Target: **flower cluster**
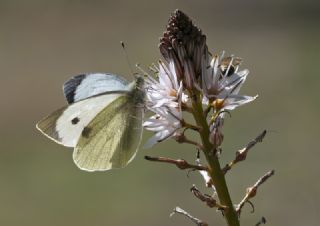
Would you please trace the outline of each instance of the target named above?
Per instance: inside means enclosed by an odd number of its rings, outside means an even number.
[[[172,137],[178,142],[191,144],[196,146],[198,152],[195,164],[188,163],[184,158],[175,159],[164,157],[155,157],[145,156],[146,160],[172,164],[182,170],[198,171],[204,179],[206,187],[211,188],[211,194],[202,193],[194,184],[190,190],[195,197],[211,208],[215,207],[223,213],[228,225],[239,226],[241,210],[245,203],[249,203],[253,206],[249,199],[255,196],[258,187],[272,175],[272,170],[259,179],[254,185],[250,187],[242,200],[238,205],[234,205],[230,196],[225,178],[225,174],[234,167],[237,163],[245,160],[248,152],[256,143],[261,142],[266,133],[266,129],[242,149],[236,152],[236,157],[222,168],[219,159],[222,152],[222,143],[224,139],[223,128],[226,118],[225,116],[238,107],[255,100],[258,96],[249,96],[238,94],[249,73],[247,69],[240,69],[242,59],[232,55],[226,57],[224,52],[217,54],[209,52],[206,42],[206,37],[187,15],[177,9],[171,16],[166,30],[161,38],[159,47],[162,58],[157,65],[153,65],[150,69],[155,75],[146,73],[145,83],[146,87],[147,107],[154,115],[146,119],[143,125],[147,129],[155,133],[144,146],[148,147]],[[175,212],[183,214],[198,225],[209,225],[184,211],[176,208]],[[194,129],[200,137],[200,142],[190,139],[184,134],[187,129]],[[195,125],[186,120],[185,113],[190,113],[193,117]],[[205,161],[203,166],[200,161],[200,153],[204,155]]]
[[[205,109],[205,112],[210,130],[210,142],[217,147],[221,145],[223,139],[222,128],[225,114],[239,106],[253,101],[256,97],[246,96],[238,94],[241,87],[250,71],[246,70],[239,70],[242,59],[232,56],[224,56],[224,52],[219,55],[212,55],[208,50],[206,43],[206,36],[202,34],[201,30],[195,26],[189,17],[177,9],[172,15],[170,19],[166,30],[161,38],[159,47],[163,60],[159,62],[159,66],[155,67],[156,76],[147,75],[146,82],[147,108],[156,114],[144,121],[144,127],[148,130],[155,132],[155,135],[146,143],[145,147],[149,147],[168,138],[178,136],[177,131],[185,126],[182,112],[186,109],[191,109],[189,101],[195,96],[199,96]]]

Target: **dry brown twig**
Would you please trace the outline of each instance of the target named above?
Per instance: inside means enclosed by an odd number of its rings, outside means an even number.
[[[200,170],[204,170],[207,171],[208,169],[209,168],[204,166],[198,165],[196,165],[188,163],[186,160],[182,159],[177,159],[177,160],[169,158],[163,157],[157,157],[145,156],[145,159],[151,161],[166,163],[172,164],[177,166],[178,168],[183,170],[186,169]]]
[[[253,147],[259,142],[262,142],[267,132],[265,129],[263,132],[259,134],[256,138],[248,143],[243,149],[239,150],[236,152],[236,156],[234,160],[227,164],[222,170],[224,173],[225,174],[237,163],[245,160],[247,156],[248,151]]]
[[[179,207],[175,207],[175,208],[171,214],[170,213],[170,217],[171,217],[175,214],[177,213],[185,216],[188,218],[198,226],[209,226],[209,224],[195,217],[194,217],[184,210]]]
[[[229,208],[226,206],[222,205],[218,203],[217,202],[212,196],[206,194],[202,194],[199,190],[195,185],[193,185],[190,190],[195,196],[196,197],[200,200],[206,203],[206,205],[210,207],[211,208],[216,207],[220,210],[226,211]]]
[[[250,203],[250,206],[251,204],[254,210],[254,207],[252,203],[248,200],[256,196],[258,188],[261,185],[273,175],[274,175],[274,170],[272,170],[268,172],[260,178],[258,180],[254,185],[248,188],[245,196],[237,206],[236,210],[239,216],[240,216],[241,212],[241,210],[243,207],[245,203]]]
[[[176,142],[181,143],[191,144],[197,147],[198,149],[203,150],[203,145],[202,145],[199,143],[195,141],[189,139],[184,135],[186,134],[184,134],[187,129],[191,129],[190,128],[186,128],[181,132],[176,132],[176,135],[174,136],[174,140],[176,140]]]

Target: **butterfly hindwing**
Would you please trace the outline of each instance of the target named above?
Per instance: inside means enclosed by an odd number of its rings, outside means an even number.
[[[108,170],[114,168],[121,168],[127,165],[135,155],[141,140],[142,128],[143,109],[128,100],[131,98],[127,95],[123,95],[115,100],[99,113],[84,129],[78,141],[73,154],[73,158],[78,167],[84,170],[91,171],[95,171]]]

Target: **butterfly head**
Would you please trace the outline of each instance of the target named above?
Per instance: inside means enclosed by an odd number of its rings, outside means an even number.
[[[144,89],[144,78],[141,76],[137,76],[136,78],[135,85],[136,87],[134,88],[142,90]]]

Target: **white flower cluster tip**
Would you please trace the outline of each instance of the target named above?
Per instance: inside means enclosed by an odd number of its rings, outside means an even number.
[[[182,111],[181,106],[182,102],[187,101],[187,97],[183,92],[183,86],[182,81],[178,82],[176,74],[174,68],[173,62],[168,65],[168,67],[165,63],[161,62],[159,64],[158,77],[158,81],[150,75],[148,75],[145,81],[146,83],[146,87],[147,105],[148,109],[155,113],[155,114],[144,122],[143,125],[146,129],[155,132],[154,136],[150,138],[144,146],[145,148],[149,148],[155,144],[175,135],[175,132],[182,127],[181,120],[182,122]]]

